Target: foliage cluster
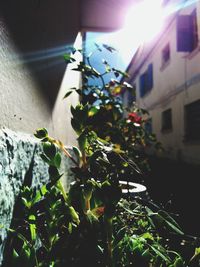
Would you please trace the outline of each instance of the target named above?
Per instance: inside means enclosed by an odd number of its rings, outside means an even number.
[[[90,56],[85,55],[83,61],[79,62],[75,71],[80,71],[83,75],[83,84],[81,88],[73,88],[65,94],[66,98],[74,91],[80,95],[80,103],[75,107],[71,107],[72,118],[71,123],[77,135],[78,147],[73,147],[73,153],[75,157],[71,155],[62,142],[50,137],[46,129],[38,129],[34,135],[41,140],[43,148],[42,158],[49,166],[49,183],[44,185],[38,190],[27,187],[23,188],[20,195],[20,216],[14,220],[10,230],[10,238],[6,247],[4,267],[18,266],[31,267],[62,267],[66,266],[75,267],[85,266],[90,267],[126,267],[131,266],[140,267],[173,267],[200,266],[198,262],[200,253],[199,247],[190,261],[188,255],[182,254],[183,250],[179,246],[181,242],[192,250],[197,245],[195,240],[185,236],[176,222],[171,215],[153,203],[148,197],[135,199],[130,194],[128,200],[123,198],[120,181],[142,181],[142,172],[147,166],[146,159],[142,153],[145,147],[151,145],[159,146],[154,135],[148,134],[145,128],[145,120],[143,116],[146,112],[135,107],[125,115],[119,92],[131,88],[129,84],[116,80],[121,75],[126,77],[127,74],[110,66],[104,59],[105,72],[101,74],[90,64]],[[61,156],[63,152],[73,163],[72,169],[75,179],[67,193],[63,187],[60,179],[62,175],[60,172]],[[101,86],[88,86],[88,79],[96,79],[101,82]],[[74,62],[73,53],[81,52],[73,50],[72,55],[66,54],[65,59],[67,63]],[[97,51],[101,52],[104,48],[113,53],[114,49],[104,44],[103,48],[97,44]],[[115,78],[106,83],[104,78],[107,73],[113,73]]]

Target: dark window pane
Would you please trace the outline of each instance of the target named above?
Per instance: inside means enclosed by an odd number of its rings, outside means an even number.
[[[148,67],[148,84],[147,87],[148,85],[148,90],[151,90],[153,87],[153,64],[150,64]]]
[[[197,20],[196,9],[189,15],[179,15],[177,18],[177,51],[182,52],[189,52],[193,51],[196,47],[198,43],[198,37]]]
[[[145,75],[144,74],[140,76],[140,96],[143,97],[145,93]]]
[[[199,100],[185,106],[185,120],[186,140],[200,140],[200,100]]]
[[[169,109],[163,112],[162,113],[162,131],[168,130],[172,130],[172,111],[173,110]]]
[[[133,88],[128,89],[128,107],[130,107],[134,104],[133,103],[136,99],[135,95],[136,89],[136,88],[134,84]]]
[[[196,8],[192,13],[191,15],[192,21],[193,38],[193,43],[192,45],[194,50],[197,46],[198,44],[198,32],[197,19]]]
[[[149,64],[147,71],[143,73],[140,77],[140,97],[142,97],[153,88],[153,64]]]

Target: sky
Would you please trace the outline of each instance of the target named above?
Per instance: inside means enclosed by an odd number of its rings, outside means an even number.
[[[99,55],[93,56],[92,60],[92,64],[98,69],[100,64],[98,64],[99,60],[103,57],[112,65],[117,68],[123,71],[126,69],[130,62],[138,47],[143,43],[149,41],[156,36],[161,29],[163,20],[163,10],[161,4],[162,0],[142,0],[139,4],[131,6],[125,17],[123,27],[117,31],[109,33],[105,33],[89,32],[86,35],[86,50],[88,54],[95,49],[94,42],[99,44],[104,43],[108,45],[112,46],[117,49],[118,52],[112,54],[108,53],[104,53],[103,56]],[[153,10],[153,12],[149,12],[149,10]]]

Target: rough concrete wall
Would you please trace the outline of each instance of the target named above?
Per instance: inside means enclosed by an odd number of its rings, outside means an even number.
[[[18,130],[31,133],[38,127],[46,127],[52,132],[51,117],[51,110],[46,99],[41,91],[38,83],[34,79],[30,71],[20,59],[20,55],[11,38],[4,22],[0,18],[0,105],[1,109],[0,116],[0,128],[5,127],[9,128],[13,130]]]
[[[55,0],[44,1],[30,0],[31,1],[21,0],[6,0],[0,1],[0,105],[1,109],[0,116],[0,128],[5,127],[18,131],[22,131],[28,133],[33,133],[37,128],[42,127],[48,128],[50,134],[61,136],[62,132],[67,132],[70,126],[70,117],[67,118],[66,110],[58,110],[64,113],[60,113],[55,116],[65,118],[68,124],[64,122],[54,126],[53,127],[52,114],[57,97],[60,89],[61,83],[67,87],[71,86],[68,79],[67,84],[63,84],[63,79],[66,69],[66,65],[63,58],[63,54],[67,52],[68,47],[73,45],[79,30],[79,9],[78,0],[60,0],[58,4]],[[74,141],[74,135],[70,138]]]
[[[41,150],[41,146],[34,137],[23,133],[16,133],[8,129],[4,129],[0,131],[0,226],[0,264],[1,266],[3,248],[4,248],[7,232],[6,228],[9,228],[12,218],[13,210],[16,199],[24,183],[30,186],[37,187],[45,183],[49,179],[48,170],[48,165],[43,162],[40,156]],[[73,179],[72,175],[70,171],[70,161],[65,158],[63,162],[63,168],[62,172],[66,173],[63,179],[66,185]]]

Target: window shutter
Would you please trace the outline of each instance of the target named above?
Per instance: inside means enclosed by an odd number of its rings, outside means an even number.
[[[196,9],[192,12],[191,16],[192,30],[193,39],[192,37],[192,45],[193,49],[197,47],[198,43],[198,31],[197,20],[197,16]]]
[[[153,64],[151,64],[153,63],[149,64],[148,69],[148,90],[151,90],[153,87]]]
[[[144,75],[141,75],[140,78],[140,97],[143,97],[145,93],[144,89],[145,91],[145,81],[144,77],[145,79]]]
[[[180,52],[191,52],[193,49],[193,17],[190,15],[179,15],[177,18],[177,51]]]

